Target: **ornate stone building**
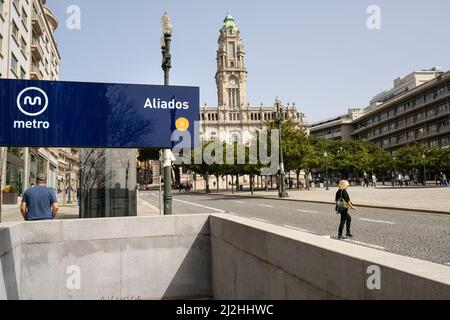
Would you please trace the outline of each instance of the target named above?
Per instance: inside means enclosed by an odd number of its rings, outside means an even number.
[[[220,35],[218,41],[216,82],[218,97],[218,106],[206,106],[201,107],[201,127],[200,134],[202,140],[206,140],[219,139],[223,141],[239,141],[245,143],[249,142],[254,135],[252,133],[263,128],[266,121],[272,120],[276,110],[274,106],[251,106],[247,99],[247,76],[248,72],[245,65],[245,53],[240,31],[236,26],[234,18],[229,14],[225,18],[223,26],[220,30]],[[295,104],[289,105],[281,107],[286,118],[293,119],[296,125],[308,131],[309,126],[303,113],[298,112]]]

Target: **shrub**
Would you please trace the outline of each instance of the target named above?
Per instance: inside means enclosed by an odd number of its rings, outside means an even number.
[[[6,193],[17,193],[18,189],[17,191],[17,187],[8,185],[7,185],[3,188],[3,192]]]

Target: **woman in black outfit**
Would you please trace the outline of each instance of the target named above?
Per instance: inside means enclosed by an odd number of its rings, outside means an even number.
[[[355,208],[352,203],[348,194],[347,189],[350,183],[346,180],[342,180],[339,184],[339,189],[336,193],[335,199],[336,203],[341,198],[346,202],[347,208],[343,209],[335,209],[340,213],[341,217],[338,233],[338,239],[347,239],[341,234],[343,233],[344,225],[346,225],[346,237],[353,237],[350,230],[351,226],[351,217],[348,212],[348,208],[352,208],[354,211]]]

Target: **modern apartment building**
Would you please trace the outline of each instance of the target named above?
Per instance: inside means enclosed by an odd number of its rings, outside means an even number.
[[[370,107],[374,107],[378,105],[388,101],[397,96],[405,93],[437,77],[443,71],[438,67],[434,67],[433,69],[425,70],[415,71],[405,76],[399,77],[394,80],[394,86],[390,89],[384,91],[376,95],[370,102]]]
[[[313,124],[310,130],[310,134],[322,138],[329,140],[341,140],[345,141],[351,139],[351,135],[353,132],[353,122],[356,118],[360,117],[363,113],[363,109],[357,108],[349,108],[348,113],[339,116]]]
[[[354,131],[352,134],[352,139],[365,140],[369,140],[389,151],[393,151],[407,144],[418,142],[424,143],[431,147],[448,147],[450,144],[450,112],[449,108],[450,102],[450,72],[439,72],[436,77],[387,101],[375,107],[369,107],[362,116],[353,121]]]
[[[54,35],[55,30],[58,26],[57,20],[48,7],[45,0],[0,0],[0,78],[44,80],[58,80],[60,76],[60,62],[61,58]],[[7,156],[4,160],[3,182],[7,185],[15,185],[21,193],[34,182],[38,173],[46,173],[48,177],[48,185],[56,190],[58,185],[58,149],[38,148],[8,148]]]

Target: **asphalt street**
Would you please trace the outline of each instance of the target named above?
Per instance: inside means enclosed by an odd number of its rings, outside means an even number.
[[[429,261],[450,266],[450,216],[426,213],[368,208],[357,208],[357,211],[350,211],[352,218],[352,232],[355,238],[344,240],[356,244]],[[326,237],[337,238],[340,215],[335,214],[333,205],[327,204],[236,197],[219,195],[210,195],[194,194],[174,191],[173,196],[173,214],[227,213],[244,217]],[[157,207],[159,206],[158,192],[140,192],[140,198]]]

